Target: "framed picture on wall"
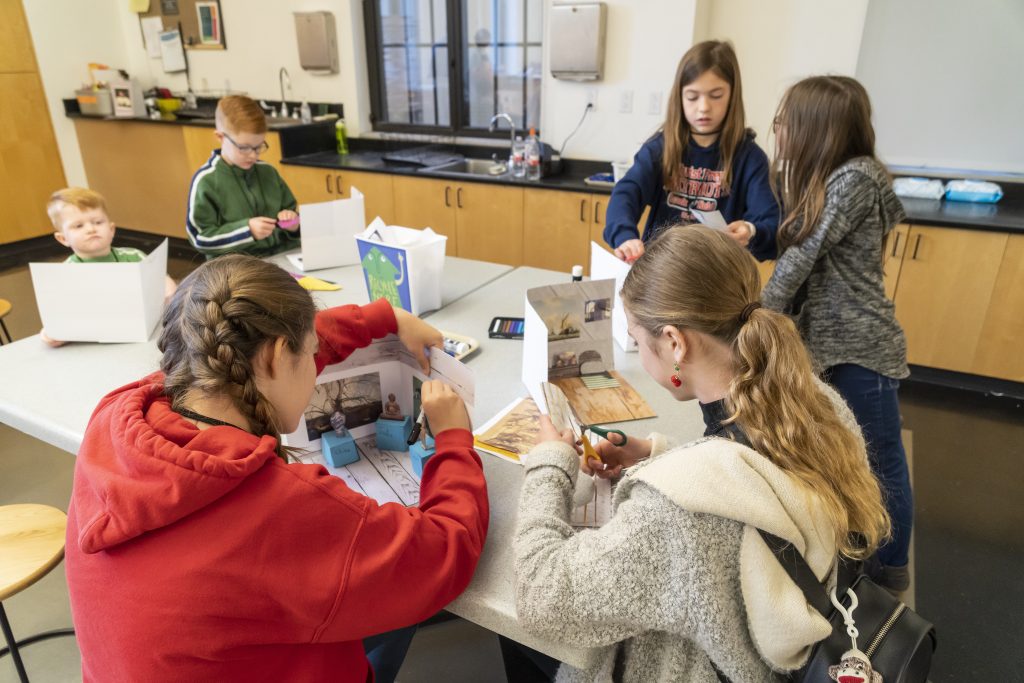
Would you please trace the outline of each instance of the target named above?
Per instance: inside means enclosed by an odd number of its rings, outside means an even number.
[[[201,46],[222,46],[222,27],[218,1],[206,1],[204,2],[196,2],[195,6],[198,23],[198,41]]]

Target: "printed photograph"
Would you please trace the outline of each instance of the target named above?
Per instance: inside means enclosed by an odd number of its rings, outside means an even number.
[[[584,322],[588,323],[611,319],[612,315],[612,299],[604,299],[586,300],[584,307]]]
[[[329,431],[344,429],[349,430],[375,422],[380,417],[384,410],[381,393],[379,372],[372,372],[323,383],[317,386],[305,415],[307,438],[311,441],[320,439],[321,435]]]
[[[523,399],[510,411],[490,428],[478,436],[479,441],[487,445],[518,455],[527,453],[534,445],[539,428],[540,412],[532,399]]]

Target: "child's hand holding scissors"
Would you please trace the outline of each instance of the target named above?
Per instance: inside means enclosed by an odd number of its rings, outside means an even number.
[[[619,476],[623,468],[631,466],[643,459],[649,457],[652,446],[650,440],[631,437],[627,439],[616,430],[607,432],[606,438],[599,441],[594,447],[601,462],[589,459],[585,462],[581,461],[581,470],[585,473],[607,479]]]

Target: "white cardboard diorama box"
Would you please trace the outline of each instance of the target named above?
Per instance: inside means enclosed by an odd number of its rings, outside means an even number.
[[[298,209],[301,222],[301,254],[288,254],[288,260],[303,272],[356,264],[360,262],[359,252],[353,237],[366,229],[365,202],[363,194],[354,185],[351,189],[351,197],[324,202],[300,205]]]
[[[30,263],[30,270],[41,320],[48,337],[65,341],[116,343],[147,341],[159,322],[163,308],[167,267],[168,244],[165,240],[141,261],[132,263]]]

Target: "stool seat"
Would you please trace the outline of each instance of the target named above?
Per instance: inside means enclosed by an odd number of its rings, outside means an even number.
[[[10,312],[12,308],[12,304],[8,300],[0,298],[0,318],[4,317]]]
[[[67,518],[64,512],[54,507],[36,504],[13,504],[0,507],[0,601],[18,593],[43,577],[61,561],[64,555],[65,537]]]

